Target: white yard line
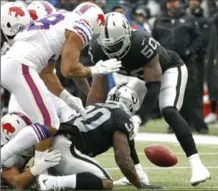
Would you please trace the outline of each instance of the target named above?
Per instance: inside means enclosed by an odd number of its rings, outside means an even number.
[[[213,153],[207,153],[199,152],[200,155],[218,155],[218,152],[213,152],[215,153],[211,152]],[[105,153],[101,155],[102,157],[105,156],[114,156],[114,153]],[[178,152],[180,153],[174,153],[178,156],[185,156],[185,153],[183,152]],[[146,154],[144,153],[136,153],[140,156],[144,156]]]
[[[170,134],[156,133],[138,133],[138,134],[135,139],[136,141],[153,142],[161,142],[174,143],[178,143],[178,142],[174,134]],[[195,135],[193,136],[196,143],[196,144],[211,145],[218,145],[218,137],[216,136],[199,135]]]
[[[167,170],[182,169],[190,169],[190,167],[186,166],[183,166],[179,167],[170,167],[166,168],[156,167],[147,167],[143,169],[145,170]],[[104,168],[109,171],[113,171],[120,170],[119,168],[116,167],[112,168]],[[214,167],[206,167],[209,169],[218,169],[218,165],[216,168],[216,166]]]

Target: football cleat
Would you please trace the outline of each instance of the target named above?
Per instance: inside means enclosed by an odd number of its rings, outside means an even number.
[[[137,171],[137,173],[139,177],[140,183],[143,185],[149,185],[149,180],[147,174],[143,171]],[[127,178],[125,177],[122,178],[118,180],[113,182],[114,185],[121,186],[131,185],[131,184]]]
[[[217,121],[217,115],[215,113],[211,113],[207,115],[204,120],[206,122],[204,123],[210,124],[218,122]]]
[[[190,183],[192,186],[196,186],[200,184],[201,183],[202,183],[211,178],[210,174],[207,168],[202,164],[201,166],[198,166],[198,168],[193,168],[192,171],[192,176],[190,182]]]
[[[57,178],[54,176],[47,175],[43,174],[41,174],[40,176],[39,174],[38,180],[38,184],[40,187],[39,191],[40,190],[43,190],[41,191],[48,190],[58,190],[62,189],[58,186],[57,182]]]

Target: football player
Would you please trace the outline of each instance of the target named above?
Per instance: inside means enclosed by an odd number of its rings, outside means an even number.
[[[205,166],[201,162],[193,137],[187,122],[183,119],[179,112],[182,105],[188,76],[187,69],[184,63],[176,53],[165,49],[144,30],[130,30],[130,27],[125,17],[118,13],[107,13],[106,18],[105,27],[97,41],[95,39],[90,43],[89,54],[90,59],[89,64],[97,62],[99,60],[111,58],[116,58],[122,60],[122,67],[119,73],[130,76],[136,77],[145,81],[145,85],[148,91],[145,96],[141,107],[135,118],[143,119],[152,107],[154,102],[151,100],[159,95],[159,106],[163,116],[166,121],[173,129],[180,144],[188,157],[192,170],[192,176],[190,180],[191,185],[195,185],[205,181],[210,178],[210,174]],[[104,91],[107,78],[102,76],[100,77],[94,77],[93,80],[92,87],[89,94],[88,102],[92,104],[96,102],[102,101],[104,95]],[[155,73],[153,66],[158,66],[160,63],[163,74],[161,81],[161,87],[160,92],[158,87],[160,76],[159,78],[160,73]]]
[[[133,142],[134,134],[134,124],[133,124],[130,116],[134,115],[139,107],[139,99],[137,94],[125,85],[113,88],[109,93],[106,102],[88,106],[86,109],[87,115],[84,117],[79,114],[72,117],[70,121],[61,124],[60,128],[57,133],[52,145],[53,149],[60,150],[62,155],[60,163],[50,170],[57,175],[53,176],[40,174],[39,178],[40,190],[56,190],[68,188],[79,190],[94,190],[112,189],[113,185],[112,179],[110,176],[99,163],[92,158],[107,151],[111,147],[113,148],[115,160],[121,171],[136,188],[160,188],[157,186],[143,184],[137,174],[131,154],[131,147],[134,147]]]
[[[31,117],[33,124],[28,128],[22,129],[15,138],[2,148],[1,153],[1,161],[2,163],[15,153],[31,146],[36,145],[35,161],[42,156],[44,151],[50,147],[51,143],[51,138],[59,127],[59,120],[50,96],[48,96],[48,90],[65,101],[71,107],[84,114],[84,109],[82,105],[81,100],[73,96],[63,88],[55,73],[53,71],[55,65],[50,63],[62,55],[61,69],[64,76],[69,78],[76,77],[88,77],[94,75],[105,74],[119,70],[120,66],[120,62],[115,59],[110,59],[107,61],[100,61],[93,67],[83,67],[78,61],[81,49],[88,44],[92,37],[98,35],[104,25],[105,19],[102,10],[94,4],[87,2],[79,5],[73,12],[60,14],[53,14],[40,20],[31,23],[20,33],[16,35],[15,42],[5,56],[1,58],[1,85],[14,94],[19,104],[26,114]],[[18,19],[25,15],[23,11],[20,7],[12,8],[7,6],[3,9],[9,16],[13,14]],[[9,75],[13,73],[13,78]],[[5,23],[6,27],[10,26]],[[7,30],[11,31],[12,27]],[[25,142],[21,141],[25,139]]]
[[[26,165],[33,156],[34,152],[34,147],[30,147],[18,153],[14,154],[8,158],[5,162],[1,164],[1,180],[5,183],[13,188],[19,189],[23,189],[28,188],[34,179],[34,177],[38,175],[46,169],[53,166],[58,164],[60,160],[61,154],[58,150],[50,152],[45,155],[43,155],[41,159],[36,162],[30,169],[25,169]],[[15,137],[18,133],[20,131],[27,126],[32,124],[29,118],[25,115],[21,113],[10,113],[6,115],[1,119],[1,147],[3,147]]]

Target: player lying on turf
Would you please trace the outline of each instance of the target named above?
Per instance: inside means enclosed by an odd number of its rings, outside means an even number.
[[[52,146],[56,150],[60,150],[62,157],[60,163],[51,169],[55,176],[47,175],[40,175],[39,178],[40,189],[45,190],[67,188],[71,188],[81,190],[88,190],[95,189],[99,190],[108,189],[112,189],[113,185],[112,177],[92,158],[107,151],[111,147],[113,148],[115,160],[121,171],[136,188],[159,188],[158,186],[146,185],[141,182],[137,174],[131,155],[130,149],[135,134],[134,130],[134,126],[130,117],[139,109],[139,99],[137,93],[125,86],[119,86],[112,89],[109,93],[106,102],[88,106],[86,109],[87,114],[84,118],[81,114],[76,115],[69,121],[65,123],[62,123],[54,140]]]
[[[54,64],[48,64],[50,60],[55,60],[62,54],[62,60],[61,67],[63,75],[70,78],[75,77],[86,77],[98,74],[105,74],[119,70],[120,62],[115,59],[111,59],[105,62],[101,61],[94,67],[83,67],[78,61],[81,49],[88,44],[92,37],[99,34],[104,24],[104,15],[101,9],[97,6],[91,3],[82,3],[72,13],[53,14],[35,22],[30,23],[26,29],[15,37],[15,43],[1,60],[1,83],[9,91],[14,94],[19,104],[26,114],[31,118],[33,125],[29,128],[22,129],[18,135],[9,143],[2,148],[1,153],[1,161],[2,163],[15,153],[18,153],[29,146],[36,145],[35,160],[38,160],[46,149],[50,147],[52,138],[59,126],[59,120],[52,101],[48,93],[48,89],[78,111],[84,114],[84,109],[80,101],[76,98],[70,95],[62,86],[55,73],[53,72]],[[13,7],[5,5],[4,10],[7,16],[15,15],[19,19],[25,16],[25,12],[21,6]],[[14,29],[21,30],[21,26],[14,25],[12,21],[13,25],[7,30],[12,31]],[[13,73],[13,78],[8,75]],[[43,136],[39,136],[41,131]],[[25,139],[25,142],[21,141]]]
[[[135,118],[143,119],[152,109],[152,105],[156,102],[156,99],[159,95],[159,106],[163,116],[167,123],[172,127],[179,142],[188,157],[192,170],[192,175],[190,181],[191,185],[196,185],[207,180],[210,176],[210,174],[205,166],[201,162],[193,137],[189,127],[187,123],[180,114],[179,111],[182,105],[188,76],[187,69],[179,55],[174,52],[165,49],[144,30],[131,30],[127,19],[122,15],[118,13],[108,13],[106,16],[106,20],[104,29],[98,39],[99,40],[92,40],[90,44],[88,57],[90,57],[89,62],[85,65],[90,65],[102,59],[117,58],[122,61],[122,67],[119,73],[129,76],[136,77],[144,81],[148,92],[145,96],[141,107]],[[107,78],[103,76],[93,78],[92,86],[88,98],[88,103],[92,103],[101,102],[104,98],[107,81]],[[161,68],[163,73],[162,77],[160,77]]]

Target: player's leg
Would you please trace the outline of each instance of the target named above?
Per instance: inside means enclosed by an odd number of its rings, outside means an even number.
[[[196,184],[206,180],[210,176],[209,173],[202,163],[199,157],[198,153],[191,131],[187,123],[180,114],[179,110],[181,107],[183,102],[186,85],[188,76],[186,65],[182,65],[184,66],[169,69],[165,71],[162,78],[161,91],[160,95],[159,104],[161,110],[164,118],[168,124],[172,127],[179,142],[185,152],[187,157],[189,158],[190,164],[192,168],[192,177],[190,181],[191,184]],[[198,171],[195,170],[198,169]],[[199,175],[200,172],[200,177]]]
[[[4,67],[3,80],[3,84],[10,92],[14,94],[19,104],[24,111],[31,119],[34,124],[28,127],[21,130],[14,139],[1,150],[1,157],[2,161],[3,161],[13,154],[31,146],[36,145],[36,159],[42,155],[41,151],[44,151],[50,147],[51,143],[51,137],[56,131],[59,126],[59,120],[52,102],[48,95],[48,91],[38,74],[35,70],[27,66],[23,65],[16,61],[11,59],[6,60],[8,67]],[[13,72],[13,78],[9,77],[6,73],[10,73]]]
[[[52,169],[50,170],[56,174],[62,175],[60,176],[56,176],[40,175],[39,180],[40,185],[42,190],[66,188],[71,188],[79,190],[89,190],[96,189],[100,190],[105,189],[112,189],[112,179],[110,175],[100,166],[98,162],[88,156],[83,154],[74,147],[71,142],[67,138],[62,135],[59,135],[54,139],[52,148],[60,150],[62,157],[60,163]]]
[[[25,113],[21,108],[17,101],[15,96],[12,94],[11,94],[8,107],[8,113],[17,112],[18,112],[22,113],[26,115]]]

